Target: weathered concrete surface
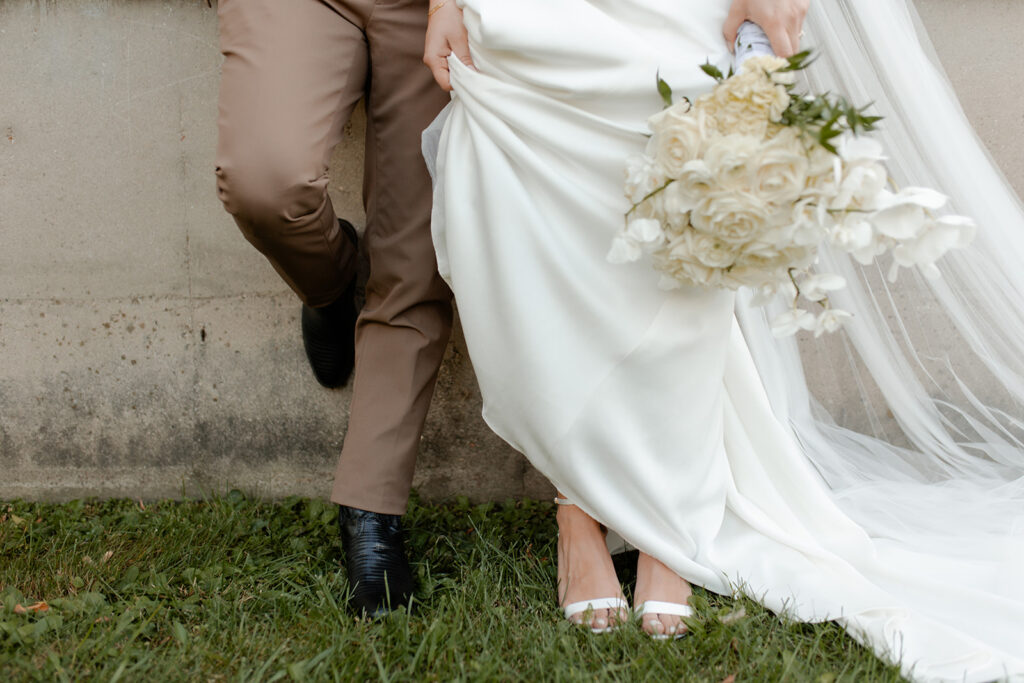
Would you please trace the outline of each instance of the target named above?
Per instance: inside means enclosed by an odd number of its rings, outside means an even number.
[[[86,495],[156,497],[239,488],[270,495],[326,495],[347,422],[348,391],[323,391],[311,378],[300,347],[296,300],[262,258],[244,241],[214,196],[212,172],[219,63],[215,10],[193,0],[3,0],[0,9],[0,315],[0,498],[61,499]],[[1001,87],[1007,78],[1018,84],[1024,49],[1015,34],[1024,23],[1024,4],[1013,0],[922,0],[918,6],[969,115],[1017,190],[1024,191],[1024,91]],[[479,398],[462,340],[457,334],[448,354],[422,445],[416,485],[426,499],[466,493],[476,499],[547,495],[547,483],[487,430],[479,416]],[[361,224],[360,183],[362,118],[357,116],[333,160],[331,192],[341,213]]]

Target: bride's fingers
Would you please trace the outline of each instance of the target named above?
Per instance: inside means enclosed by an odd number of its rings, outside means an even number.
[[[429,68],[435,80],[442,89],[446,91],[451,91],[450,79],[447,58],[451,51],[445,44],[433,44],[429,36],[426,44],[423,61]]]
[[[451,42],[452,53],[461,63],[475,70],[467,39],[464,35]]]
[[[772,49],[779,57],[789,57],[796,53],[793,47],[796,34],[791,35],[790,29],[782,23],[773,23],[766,26],[762,27],[771,42]]]
[[[431,66],[431,71],[434,78],[438,85],[445,91],[451,91],[452,87],[450,81],[450,74],[446,59],[441,65]]]
[[[733,51],[739,28],[747,18],[746,9],[739,3],[734,3],[731,7],[723,28],[723,35],[730,52]]]

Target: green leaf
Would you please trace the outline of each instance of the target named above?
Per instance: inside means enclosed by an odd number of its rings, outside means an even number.
[[[657,79],[657,85],[658,91],[664,102],[666,107],[670,107],[673,103],[672,98],[672,89],[668,83],[660,77],[660,72],[656,75]]]
[[[811,65],[818,57],[810,50],[805,50],[792,56],[787,59],[788,65],[778,70],[781,72],[804,70]]]
[[[708,61],[704,64],[700,66],[701,70],[719,82],[723,81],[725,77],[719,68]]]

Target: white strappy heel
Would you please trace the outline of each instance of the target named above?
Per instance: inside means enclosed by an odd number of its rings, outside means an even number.
[[[614,598],[599,598],[571,603],[563,608],[566,619],[575,624],[573,617],[579,614],[600,609],[621,610],[628,613],[629,609],[629,605],[625,600],[616,597]],[[596,627],[590,627],[591,633],[598,634],[611,632],[617,628],[619,624],[615,623],[602,628]]]
[[[684,618],[693,616],[695,611],[689,606],[684,604],[649,600],[641,604],[634,613],[642,620],[644,616],[650,614],[662,614],[682,617]],[[679,639],[684,637],[689,634],[689,630],[675,631],[673,626],[668,633],[658,634],[650,634],[651,638],[656,640]]]
[[[606,609],[613,611],[629,612],[629,605],[624,599],[617,597],[604,597],[574,602],[563,607],[565,618],[575,624],[573,617],[585,612]],[[609,623],[606,627],[591,627],[590,631],[596,634],[607,633],[616,629],[618,624],[613,625]],[[574,505],[570,499],[555,497],[554,502],[559,505]]]

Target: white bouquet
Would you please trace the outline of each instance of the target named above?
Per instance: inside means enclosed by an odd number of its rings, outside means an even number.
[[[738,71],[727,76],[711,65],[701,67],[719,83],[695,101],[672,102],[671,90],[660,78],[658,84],[667,108],[648,119],[652,134],[644,154],[629,161],[624,192],[632,203],[622,232],[615,237],[607,258],[614,263],[633,262],[649,253],[665,288],[685,285],[734,289],[744,286],[757,289],[756,302],[763,303],[778,293],[788,296],[791,310],[772,321],[773,333],[784,337],[803,329],[820,334],[838,329],[849,313],[832,307],[827,295],[846,286],[842,276],[813,270],[823,242],[867,265],[886,253],[892,256],[889,278],[894,281],[900,267],[918,267],[929,278],[939,275],[934,262],[952,248],[965,246],[974,236],[974,222],[962,216],[937,215],[949,200],[934,190],[917,187],[895,189],[884,166],[882,145],[862,133],[872,130],[879,117],[868,116],[839,97],[801,95],[795,92],[796,73],[808,65],[809,52],[786,59],[759,54],[742,61]],[[800,307],[810,301],[816,313]]]

